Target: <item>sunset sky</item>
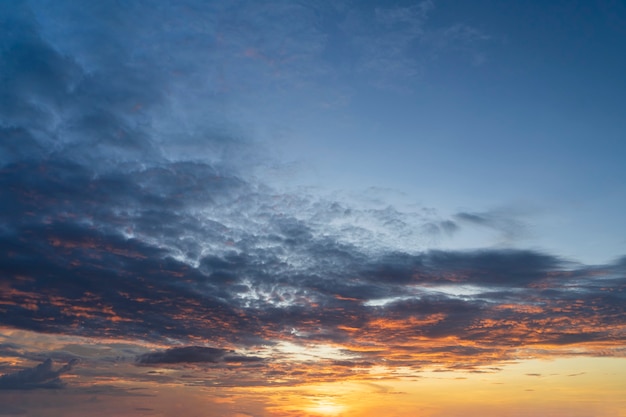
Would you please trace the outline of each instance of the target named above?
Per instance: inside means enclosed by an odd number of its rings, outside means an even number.
[[[426,0],[422,1],[292,0],[4,0],[0,6],[0,416],[351,417],[626,417],[626,4],[618,0]]]

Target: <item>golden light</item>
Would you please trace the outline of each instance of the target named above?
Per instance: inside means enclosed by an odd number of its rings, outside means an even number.
[[[328,416],[333,416],[337,415],[345,410],[345,406],[340,405],[328,400],[320,400],[315,403],[317,404],[307,408],[307,411],[318,414]]]

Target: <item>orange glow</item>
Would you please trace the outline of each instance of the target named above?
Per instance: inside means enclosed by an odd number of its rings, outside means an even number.
[[[465,372],[438,372],[434,371],[414,372],[412,377],[393,378],[390,374],[380,374],[373,380],[333,382],[293,387],[255,388],[246,390],[267,398],[266,415],[274,417],[322,417],[326,416],[363,417],[391,416],[398,417],[446,417],[453,416],[476,417],[522,417],[530,415],[548,415],[556,417],[626,417],[626,399],[622,398],[626,388],[626,360],[611,358],[571,358],[547,361],[543,360],[530,360],[507,365],[500,370],[483,373]]]
[[[531,415],[548,415],[552,417],[625,417],[626,403],[626,359],[615,357],[587,357],[578,355],[572,345],[557,352],[570,357],[520,360],[454,371],[455,355],[442,356],[440,364],[413,368],[392,365],[396,358],[407,353],[395,347],[385,353],[387,366],[374,364],[360,368],[358,362],[336,365],[342,354],[336,347],[303,348],[287,343],[266,349],[261,355],[268,359],[262,367],[246,368],[243,363],[212,370],[205,365],[155,366],[150,368],[138,366],[129,358],[112,364],[97,358],[117,356],[127,349],[142,352],[166,347],[141,342],[47,334],[0,328],[0,343],[28,344],[33,350],[61,351],[80,356],[83,362],[62,377],[69,382],[65,389],[57,391],[0,392],[0,404],[19,400],[21,404],[30,404],[32,415],[46,415],[44,407],[63,403],[65,416],[75,417],[87,414],[98,417],[109,415],[180,415],[204,417],[209,414],[227,417],[244,416],[289,417],[452,417],[525,417]],[[38,362],[10,356],[0,357],[0,364],[11,371],[34,366]],[[581,348],[583,353],[595,348],[600,354],[615,346],[597,344]],[[85,411],[95,389],[98,393],[98,408]],[[442,347],[459,340],[449,336],[438,341]],[[542,347],[538,346],[536,352],[528,352],[529,356],[541,357]],[[472,361],[471,357],[457,357],[457,361]],[[553,356],[556,348],[550,347]]]

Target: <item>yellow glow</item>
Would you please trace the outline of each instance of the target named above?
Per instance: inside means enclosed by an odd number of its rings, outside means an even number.
[[[266,410],[271,417],[340,417],[375,417],[379,416],[408,417],[446,417],[450,416],[485,417],[525,417],[529,415],[549,415],[555,417],[626,417],[626,401],[623,397],[626,387],[626,360],[622,358],[603,358],[571,357],[552,360],[529,360],[500,365],[501,370],[485,369],[481,373],[460,371],[415,371],[412,377],[405,373],[401,376],[384,375],[385,369],[380,369],[374,377],[287,387],[260,387],[252,390],[266,399]]]
[[[317,404],[306,409],[306,411],[323,415],[327,415],[330,416],[339,414],[345,410],[345,406],[340,405],[327,400],[322,400],[317,402]]]

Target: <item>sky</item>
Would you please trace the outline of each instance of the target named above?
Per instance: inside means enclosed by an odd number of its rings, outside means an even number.
[[[524,417],[626,417],[626,163],[626,5],[618,0],[476,1],[109,0],[7,0],[0,5],[0,416],[374,417]]]

